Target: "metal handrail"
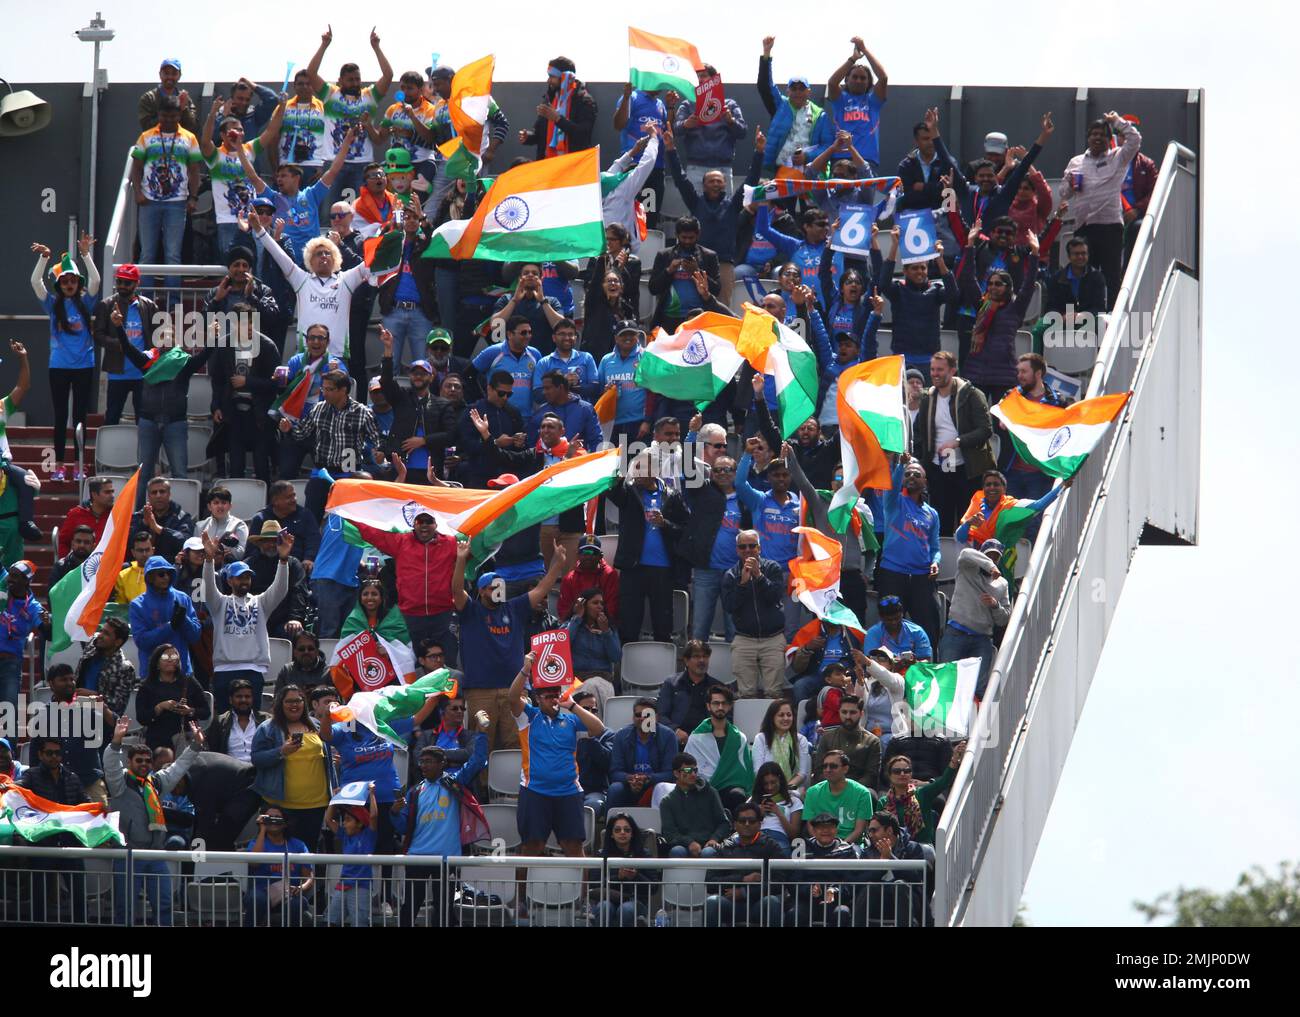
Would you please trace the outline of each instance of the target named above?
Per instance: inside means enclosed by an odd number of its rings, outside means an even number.
[[[130,261],[134,246],[136,219],[136,209],[133,190],[129,179],[133,161],[129,153],[125,156],[122,177],[119,184],[107,234],[101,244],[103,262],[101,270],[102,279],[112,281],[117,264]],[[124,250],[126,256],[119,260],[119,256]]]
[[[1076,473],[1073,484],[1046,512],[993,667],[977,723],[936,832],[935,920],[947,923],[956,918],[959,905],[978,866],[978,859],[1000,803],[1003,776],[1025,721],[1040,664],[1049,646],[1055,616],[1077,561],[1081,539],[1099,499],[1103,478],[1124,428],[1114,428],[1103,447]],[[1173,141],[1166,150],[1152,197],[1105,329],[1086,395],[1130,389],[1140,349],[1150,340],[1150,334],[1134,335],[1135,311],[1153,312],[1167,269],[1175,260],[1190,264],[1197,260],[1196,225],[1187,234],[1186,221],[1165,218],[1173,208],[1176,186],[1196,174],[1196,153]],[[1123,358],[1119,353],[1133,346],[1134,357]]]

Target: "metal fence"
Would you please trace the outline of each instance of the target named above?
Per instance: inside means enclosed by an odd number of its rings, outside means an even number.
[[[931,879],[924,860],[788,860],[639,858],[619,859],[486,855],[429,859],[426,865],[414,856],[132,850],[0,846],[0,923],[132,926],[261,926],[382,925],[411,927],[594,926],[912,927],[927,924]],[[343,865],[372,866],[370,883],[342,879]]]
[[[1091,514],[1100,509],[1103,481],[1114,453],[1128,437],[1125,422],[1120,422],[1074,477],[1073,485],[1047,511],[994,665],[973,736],[936,834],[936,922],[944,925],[958,918],[961,900],[976,874],[981,848],[999,807],[1004,772],[1025,719],[1041,660],[1050,644],[1059,605],[1076,565]],[[1163,158],[1156,187],[1105,330],[1086,396],[1131,389],[1139,362],[1149,340],[1161,292],[1173,264],[1197,267],[1199,259],[1199,186],[1195,153],[1171,142]]]

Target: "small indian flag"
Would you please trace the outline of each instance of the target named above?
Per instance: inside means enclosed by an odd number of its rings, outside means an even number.
[[[886,454],[906,451],[909,420],[903,387],[904,357],[889,356],[856,365],[841,373],[837,388],[837,408],[845,482],[832,498],[829,514],[833,528],[840,533],[847,531],[859,495],[867,488],[886,490],[892,486],[891,470]]]
[[[905,690],[904,701],[909,709],[914,733],[931,737],[964,738],[968,736],[974,712],[974,696],[980,669],[980,658],[967,658],[949,663],[919,662],[911,665],[904,674]]]
[[[143,378],[146,384],[157,384],[171,380],[178,376],[190,359],[189,354],[179,346],[171,346],[164,350],[157,347],[152,348],[147,355],[147,362],[143,374]]]
[[[780,413],[783,438],[788,438],[814,414],[818,392],[818,368],[816,356],[806,342],[795,332],[758,307],[747,303],[736,347],[758,373],[774,377]]]
[[[618,389],[617,385],[610,385],[595,403],[593,407],[602,430],[604,441],[611,442],[611,437],[617,413]]]
[[[693,104],[696,97],[695,90],[698,79],[696,70],[704,65],[695,46],[684,40],[654,34],[629,27],[629,80],[634,88],[643,91],[671,89]]]
[[[792,531],[803,536],[802,557],[789,560],[792,598],[804,606],[819,619],[831,625],[844,625],[858,631],[862,630],[861,622],[840,599],[842,548],[839,541],[824,534],[812,527],[798,526]]]
[[[372,284],[379,287],[401,268],[405,239],[404,231],[399,228],[391,227],[377,235],[368,239],[363,242],[363,257],[372,277]]]
[[[125,841],[119,831],[118,812],[109,812],[106,805],[90,802],[74,805],[57,804],[0,777],[0,842],[9,843],[16,836],[33,842],[61,834],[72,834],[84,847],[94,848],[102,845],[125,846]]]
[[[467,153],[476,157],[482,155],[490,141],[483,130],[494,104],[491,95],[494,66],[494,56],[488,55],[462,67],[453,77],[450,97],[447,103],[449,116],[456,136],[439,147],[441,154],[450,159],[459,147],[458,141],[462,142]]]
[[[991,411],[1006,427],[1019,456],[1050,476],[1067,479],[1074,475],[1105,434],[1108,427],[1122,413],[1131,393],[1106,395],[1084,400],[1067,407],[1050,406],[1024,397],[1018,389],[1013,389]]]
[[[475,259],[494,261],[556,261],[593,256],[602,252],[604,245],[598,147],[519,166],[498,176],[470,220],[451,220],[436,229],[423,255],[427,258]]]
[[[50,652],[58,652],[70,646],[73,641],[85,642],[93,638],[98,627],[106,604],[112,595],[122,562],[126,560],[131,518],[134,509],[140,472],[139,467],[124,485],[113,506],[102,534],[95,548],[82,564],[62,577],[50,591],[52,630]]]
[[[656,330],[638,363],[635,378],[637,385],[673,399],[694,401],[701,409],[714,400],[735,376],[746,359],[737,348],[741,325],[740,319],[713,312],[704,312],[686,321],[671,335]]]
[[[430,696],[457,697],[458,683],[450,670],[444,668],[430,673],[408,684],[387,686],[378,690],[356,692],[345,704],[334,706],[329,713],[332,721],[339,722],[355,722],[376,733],[397,747],[407,749],[407,742],[391,728],[391,721],[412,717],[421,709]]]
[[[306,410],[306,403],[312,384],[313,371],[323,361],[319,360],[300,369],[297,375],[287,384],[285,389],[276,399],[268,414],[273,417],[280,415],[294,421],[300,420]]]

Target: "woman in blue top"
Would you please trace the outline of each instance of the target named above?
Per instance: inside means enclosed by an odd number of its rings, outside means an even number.
[[[99,289],[100,277],[90,256],[95,239],[85,232],[77,245],[86,271],[84,280],[67,252],[52,272],[55,280],[54,292],[49,292],[44,281],[45,270],[51,256],[50,248],[34,242],[30,249],[39,256],[31,278],[32,290],[50,318],[50,342],[49,377],[54,413],[54,446],[57,466],[51,475],[51,481],[61,482],[67,479],[65,463],[69,394],[72,399],[73,427],[84,425],[91,401],[94,358],[92,328],[93,298]],[[78,481],[84,479],[83,464],[78,460],[72,478]]]

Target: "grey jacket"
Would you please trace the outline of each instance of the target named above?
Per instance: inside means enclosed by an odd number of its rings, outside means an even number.
[[[964,548],[958,558],[958,566],[948,620],[954,621],[966,628],[984,635],[991,635],[995,627],[1006,624],[1010,615],[1009,589],[1006,579],[1002,577],[998,565],[981,552],[972,548]],[[997,599],[997,606],[989,607],[980,602],[980,596],[986,592]]]
[[[143,796],[126,782],[127,758],[125,747],[111,744],[104,751],[104,777],[109,795],[109,810],[119,813],[119,829],[129,847],[143,849],[163,849],[167,835],[166,829],[151,829]],[[152,773],[149,778],[160,797],[170,793],[185,776],[198,754],[196,747],[192,743],[172,764]]]

